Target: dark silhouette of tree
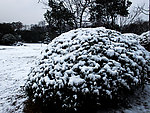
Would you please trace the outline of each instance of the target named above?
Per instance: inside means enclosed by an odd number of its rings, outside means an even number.
[[[14,30],[11,23],[0,23],[0,32],[2,35],[12,33],[10,34],[14,34]]]
[[[12,26],[11,27],[11,23],[0,23],[0,44],[4,44],[2,40],[2,37],[6,34],[14,34],[14,30]]]
[[[59,35],[64,32],[68,31],[74,27],[74,23],[73,21],[74,15],[64,6],[63,2],[57,2],[54,0],[49,0],[49,5],[48,3],[50,10],[46,10],[48,11],[44,14],[44,16],[49,26],[49,34],[50,32],[49,36],[53,36],[51,38],[52,40],[54,36],[55,38],[55,35]]]
[[[140,35],[144,32],[147,32],[149,29],[149,22],[148,21],[144,21],[140,19],[139,19],[133,23],[123,26],[122,31],[120,32],[125,33],[134,33]]]
[[[22,37],[23,41],[32,43],[36,43],[40,41],[43,41],[44,39],[45,34],[47,30],[46,26],[32,25],[30,29],[28,30],[21,30],[20,33]]]
[[[49,2],[47,4],[47,1],[51,1],[58,3],[59,3],[63,2],[63,6],[73,14],[74,14],[74,18],[72,18],[72,19],[74,23],[74,27],[77,28],[82,27],[85,25],[83,24],[87,22],[89,17],[88,18],[89,14],[89,9],[92,4],[92,2],[93,4],[95,0],[38,0],[38,2],[40,2],[44,4],[44,5],[49,7]]]
[[[130,7],[132,3],[133,2],[131,2],[128,0],[97,0],[94,2],[96,3],[92,5],[90,11],[91,15],[90,20],[94,25],[99,26],[108,25],[114,27],[116,23],[115,24],[116,20],[116,19],[118,15],[123,16],[127,16],[129,14],[128,7]]]
[[[1,44],[7,45],[11,45],[15,43],[17,40],[15,36],[11,34],[6,34],[2,37],[1,42]]]
[[[11,25],[15,32],[16,31],[20,31],[22,29],[23,25],[21,22],[12,22]]]
[[[135,7],[134,7],[132,11],[130,11],[130,14],[126,17],[119,17],[120,23],[121,28],[123,26],[129,25],[139,20],[139,17],[140,19],[142,14],[145,15],[150,15],[148,14],[149,10],[145,10],[147,9],[143,7],[145,7],[145,4],[143,4],[143,5]]]

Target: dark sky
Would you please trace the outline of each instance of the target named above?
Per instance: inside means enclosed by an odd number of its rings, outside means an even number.
[[[39,1],[37,0],[0,0],[0,23],[4,22],[8,22],[19,21],[23,22],[23,24],[35,24],[39,22],[40,21],[44,20],[44,19],[43,15],[46,10],[43,8],[46,7],[42,4],[37,2]],[[145,3],[145,8],[149,9],[148,8],[149,0],[129,0],[133,2],[132,7],[139,5],[141,6],[141,5]],[[148,16],[142,16],[143,18],[148,20]]]

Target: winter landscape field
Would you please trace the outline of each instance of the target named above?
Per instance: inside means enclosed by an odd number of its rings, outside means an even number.
[[[0,113],[150,113],[150,37],[149,4],[148,0],[20,0],[0,0],[0,84]]]
[[[23,87],[27,78],[28,73],[29,74],[31,67],[34,67],[36,60],[37,62],[38,57],[41,53],[42,49],[47,47],[47,45],[42,44],[29,44],[25,43],[24,46],[0,46],[0,113],[23,113],[23,110],[25,105],[24,103],[27,99],[23,90]],[[97,113],[113,113],[111,112],[118,113],[149,113],[150,111],[150,86],[148,85],[147,85],[142,93],[141,90],[135,93],[135,95],[130,100],[130,104],[128,107],[128,108],[108,109],[100,111],[97,111]],[[32,111],[30,112],[35,112],[33,111]]]
[[[38,55],[40,54],[41,50],[42,49],[41,44],[24,44],[24,46],[0,46],[0,113],[21,113],[24,107],[24,105],[23,103],[26,99],[22,90],[23,90],[22,88],[23,84],[24,86],[25,80],[30,70],[31,66],[33,66],[34,65]]]

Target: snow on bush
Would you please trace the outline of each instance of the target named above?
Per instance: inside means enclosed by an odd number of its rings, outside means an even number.
[[[123,93],[127,93],[133,90],[144,83],[149,76],[148,74],[150,70],[150,53],[143,48],[132,36],[124,35],[118,32],[100,27],[98,28],[84,28],[70,31],[61,35],[55,39],[49,44],[47,49],[43,51],[41,60],[38,63],[36,67],[32,68],[25,86],[26,91],[28,95],[33,102],[37,103],[41,102],[43,106],[47,106],[53,109],[59,109],[59,108],[63,111],[78,111],[83,108],[87,108],[91,106],[97,106],[102,105],[110,100],[117,100],[121,99]],[[108,105],[111,103],[107,103]]]
[[[137,35],[132,33],[128,33],[122,34],[125,36],[136,39],[138,42],[148,50],[150,51],[150,32],[148,31],[141,34],[142,35]]]
[[[148,31],[140,35],[138,39],[141,45],[145,47],[149,52],[150,50],[150,32]]]
[[[148,31],[144,33],[143,33],[140,35],[139,40],[140,44],[144,46],[148,46],[150,43],[150,32]]]

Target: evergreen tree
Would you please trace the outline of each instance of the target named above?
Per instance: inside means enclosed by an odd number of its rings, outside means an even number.
[[[113,27],[115,24],[115,22],[117,15],[123,16],[127,16],[129,14],[128,9],[128,7],[130,7],[132,3],[133,2],[131,2],[128,0],[96,0],[94,4],[91,7],[90,12],[91,14],[90,21],[95,24],[100,26],[103,25],[108,24],[106,25],[111,25]]]
[[[64,32],[68,31],[73,28],[74,24],[73,20],[74,16],[75,15],[64,6],[63,2],[57,2],[54,0],[49,0],[49,4],[48,4],[50,8],[50,10],[46,10],[48,11],[44,14],[46,20],[49,25],[49,31],[52,38],[53,36],[53,38],[58,35]]]

